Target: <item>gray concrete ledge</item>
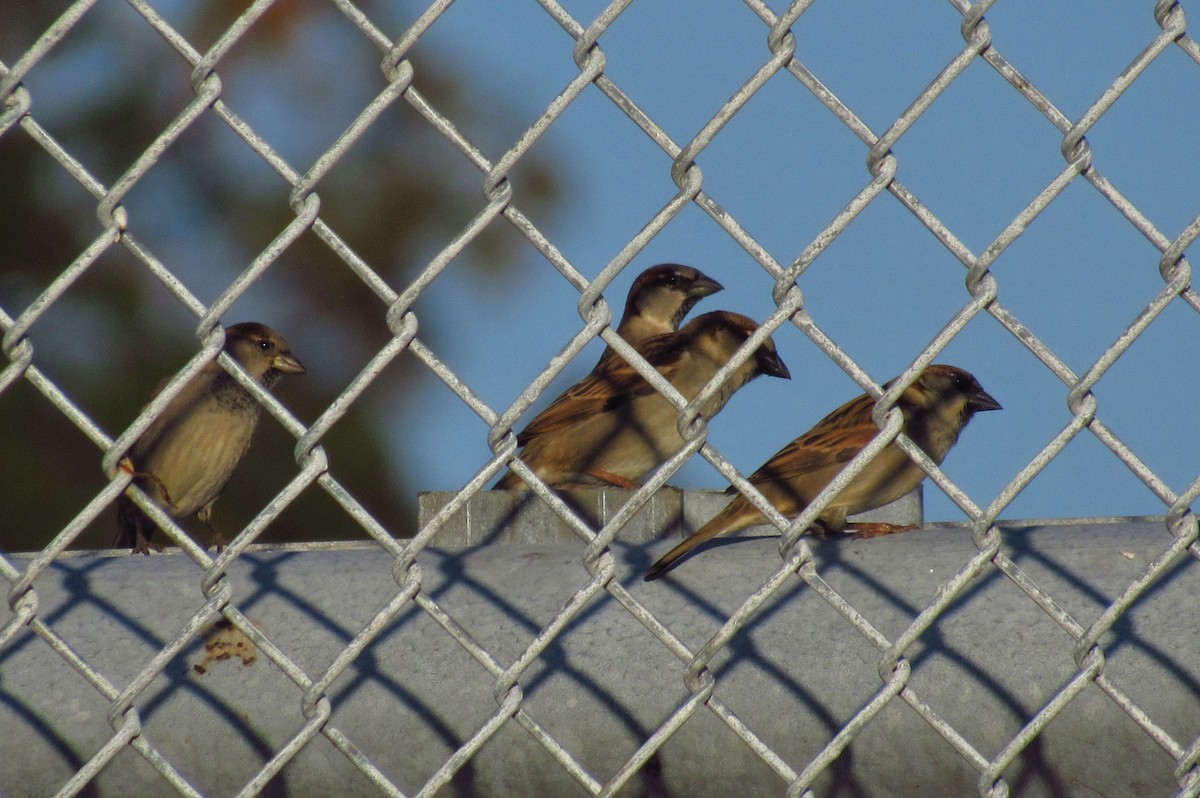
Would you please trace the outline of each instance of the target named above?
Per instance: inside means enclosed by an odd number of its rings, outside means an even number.
[[[879,689],[878,651],[797,578],[712,663],[717,696],[798,773]],[[1071,638],[1008,580],[994,571],[979,579],[909,651],[912,690],[985,755],[994,757],[1075,673]],[[329,690],[333,724],[409,796],[496,712],[493,678],[423,611],[410,605]],[[604,595],[591,603],[520,679],[526,709],[601,782],[608,780],[686,697],[683,666],[616,602]],[[196,641],[137,700],[145,736],[206,795],[234,795],[303,725],[301,690],[264,656],[216,660]],[[36,583],[40,618],[118,688],[124,688],[202,604],[201,573],[184,557],[73,556],[55,563]],[[229,572],[234,603],[308,674],[319,675],[396,591],[390,559],[371,546],[318,551],[253,552]],[[38,637],[24,629],[0,653],[0,731],[8,754],[0,758],[0,795],[52,795],[109,740],[108,703]],[[582,542],[428,550],[418,557],[425,592],[507,667],[589,578],[581,564]],[[1087,687],[1005,773],[1015,796],[1165,796],[1177,794],[1173,760],[1095,685]],[[1200,646],[1195,607],[1200,564],[1187,557],[1139,600],[1104,641],[1105,674],[1184,747],[1200,733]],[[876,540],[814,542],[820,574],[886,636],[898,636],[975,550],[965,529],[944,526]],[[1161,522],[1005,528],[1004,547],[1021,568],[1082,624],[1089,624],[1171,541]],[[641,573],[671,542],[615,545],[619,580],[689,647],[701,646],[780,562],[773,537],[732,539],[696,557],[659,582],[642,583]],[[908,706],[896,700],[881,712],[814,786],[817,796],[976,796],[978,774]],[[786,785],[703,706],[633,779],[621,796],[782,796]],[[586,794],[524,730],[510,720],[439,794],[449,796],[573,796]],[[320,735],[262,793],[269,796],[378,795],[375,787]],[[170,790],[139,754],[126,748],[83,794],[110,796],[166,795]]]
[[[482,491],[451,517],[438,533],[437,540],[442,546],[468,546],[498,543],[571,543],[579,539],[557,515],[530,491]],[[683,538],[693,533],[730,501],[730,497],[718,490],[682,490],[666,487],[659,490],[619,532],[617,539],[629,543],[641,543],[668,538]],[[617,489],[566,490],[560,493],[564,501],[597,530],[614,517],[632,495],[631,491]],[[922,489],[919,485],[913,492],[882,508],[851,517],[850,521],[866,521],[920,526],[923,521]],[[418,528],[423,527],[457,495],[452,492],[423,492],[418,494]],[[774,531],[765,527],[757,529],[758,533]],[[755,534],[753,527],[739,535]]]

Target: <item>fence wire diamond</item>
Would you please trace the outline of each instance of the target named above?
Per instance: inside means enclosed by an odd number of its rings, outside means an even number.
[[[0,648],[29,630],[92,685],[107,704],[112,736],[60,790],[76,795],[121,752],[133,748],[181,795],[201,794],[143,729],[139,707],[152,683],[216,620],[226,621],[294,683],[303,722],[240,791],[256,795],[318,736],[325,738],[386,795],[432,795],[511,721],[522,727],[588,793],[605,796],[620,791],[691,716],[709,712],[778,775],[789,796],[809,795],[811,785],[884,708],[901,701],[923,718],[979,775],[980,795],[1007,795],[1003,772],[1086,687],[1095,684],[1177,763],[1178,795],[1200,795],[1200,740],[1178,740],[1161,727],[1106,672],[1102,638],[1180,558],[1199,555],[1197,522],[1188,507],[1200,492],[1200,479],[1177,495],[1098,416],[1092,390],[1115,362],[1168,307],[1184,304],[1200,311],[1184,252],[1200,232],[1200,216],[1174,240],[1157,229],[1102,171],[1085,136],[1159,57],[1174,48],[1200,65],[1200,46],[1188,36],[1183,8],[1171,1],[1153,7],[1161,31],[1078,119],[1064,114],[1005,57],[984,16],[994,3],[951,2],[961,16],[962,48],[882,134],[874,131],[801,60],[794,33],[811,3],[795,2],[779,15],[764,3],[747,0],[765,38],[761,64],[690,140],[677,142],[609,74],[604,39],[631,3],[614,1],[595,20],[581,20],[552,0],[541,1],[579,72],[499,158],[492,161],[416,85],[421,63],[411,51],[453,4],[434,2],[399,36],[388,35],[361,9],[346,0],[331,3],[378,52],[383,86],[335,141],[307,167],[294,165],[224,97],[223,60],[272,9],[273,2],[254,2],[206,50],[182,35],[155,4],[131,0],[136,25],[150,27],[189,70],[194,96],[117,179],[107,186],[38,117],[38,99],[23,83],[73,30],[87,23],[96,0],[73,3],[13,65],[0,65],[0,148],[18,139],[34,142],[93,198],[102,230],[28,307],[0,309],[4,357],[0,394],[24,380],[95,445],[108,483],[37,555],[27,560],[0,555],[12,616],[0,631]],[[763,322],[760,338],[791,323],[866,390],[881,397],[879,447],[895,438],[969,518],[977,552],[900,634],[888,637],[822,577],[803,532],[823,508],[819,502],[793,522],[773,516],[783,535],[780,565],[702,647],[689,647],[619,580],[611,545],[622,526],[697,452],[745,493],[755,490],[711,442],[692,405],[674,394],[687,446],[649,478],[607,525],[595,530],[543,484],[532,490],[586,542],[583,584],[513,658],[500,657],[477,639],[470,618],[457,617],[430,592],[416,557],[435,541],[446,521],[515,461],[515,428],[552,381],[597,336],[629,359],[636,353],[608,328],[614,314],[602,293],[660,232],[693,206],[700,209],[759,264],[772,283],[776,310]],[[225,550],[213,557],[148,501],[144,505],[204,575],[194,612],[170,643],[144,662],[128,682],[115,682],[78,654],[39,608],[38,579],[131,482],[117,463],[180,386],[222,347],[221,317],[309,230],[376,296],[393,335],[317,419],[307,425],[222,356],[222,361],[295,439],[295,476]],[[976,317],[991,316],[1066,386],[1071,419],[986,507],[978,505],[900,432],[895,389],[886,393],[808,313],[801,284],[805,271],[871,204],[896,200],[962,264],[966,292],[959,308],[900,378],[908,383]],[[996,520],[1021,490],[1086,429],[1162,500],[1172,541],[1093,624],[1080,623],[1004,551]],[[1070,185],[1088,185],[1160,252],[1161,289],[1082,375],[1073,370],[1003,303],[1002,283],[988,269]],[[895,147],[969,66],[984,62],[1061,135],[1063,167],[982,252],[973,252],[899,177]],[[583,327],[508,407],[491,407],[421,336],[416,302],[459,255],[492,225],[510,225],[576,290]],[[704,153],[765,85],[792,80],[812,93],[864,146],[866,170],[857,194],[793,260],[781,263],[705,189]],[[334,475],[322,439],[389,365],[407,351],[486,423],[492,455],[445,509],[409,539],[396,539]],[[879,688],[811,761],[787,761],[723,700],[713,661],[796,576],[878,651]],[[38,365],[42,342],[28,332],[107,252],[119,248],[129,254],[196,318],[196,355],[128,429],[111,434]],[[307,670],[242,611],[229,569],[294,498],[314,485],[325,492],[394,562],[395,590],[324,670]],[[1077,672],[1049,693],[1043,706],[994,756],[981,750],[943,718],[943,698],[913,689],[910,649],[981,574],[1000,572],[1071,637]],[[138,234],[122,202],[200,121],[218,120],[282,179],[293,216],[212,303],[204,304]],[[329,689],[400,615],[417,607],[487,672],[496,708],[424,784],[398,786],[335,721]],[[321,183],[390,108],[403,104],[414,112],[479,172],[483,198],[475,214],[407,285],[395,288],[322,217]],[[509,176],[574,102],[601,95],[666,156],[661,165],[678,189],[591,281],[524,212]],[[594,774],[528,705],[524,687],[531,667],[597,599],[618,604],[676,658],[687,695],[616,772]],[[641,362],[640,369],[661,392],[675,394],[661,376]]]

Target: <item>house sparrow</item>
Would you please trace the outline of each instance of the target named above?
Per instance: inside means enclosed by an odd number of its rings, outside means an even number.
[[[615,357],[573,386],[536,417],[517,439],[524,448],[520,459],[552,487],[579,487],[609,485],[633,489],[638,487],[636,480],[668,459],[685,444],[676,427],[680,411],[622,359]],[[715,311],[697,317],[675,333],[655,336],[638,343],[635,349],[687,399],[692,399],[758,327],[747,317],[727,311]],[[778,355],[773,341],[767,338],[753,356],[739,366],[699,412],[709,420],[721,410],[734,392],[759,374],[790,378],[790,373]],[[510,470],[497,484],[496,489],[525,489],[525,482]]]
[[[683,319],[700,299],[722,290],[723,286],[694,268],[676,264],[660,264],[647,269],[636,278],[629,291],[623,315],[616,331],[626,342],[633,345],[654,336],[677,331]],[[611,348],[606,348],[597,367],[612,358],[618,357]]]
[[[794,518],[880,431],[872,418],[875,402],[867,393],[844,404],[777,453],[748,479],[785,517]],[[1001,405],[987,393],[970,373],[952,366],[935,364],[930,366],[901,394],[895,406],[904,412],[904,433],[937,464],[941,463],[975,412],[1001,409]],[[913,490],[927,475],[894,442],[885,447],[833,500],[818,519],[818,524],[829,532],[841,532],[846,526],[845,517],[886,505]],[[644,580],[654,580],[674,567],[683,556],[713,537],[767,522],[767,518],[740,493],[720,512],[694,534],[657,561],[646,573]],[[859,525],[865,538],[900,530],[884,524]]]
[[[219,547],[225,542],[209,523],[213,505],[247,450],[262,406],[214,360],[200,370],[134,443],[121,466],[135,475],[135,483],[174,519],[194,515],[213,532],[213,543]],[[224,351],[269,389],[282,374],[305,374],[304,366],[293,356],[285,340],[275,331],[259,323],[247,322],[227,327]],[[113,546],[132,548],[133,553],[148,554],[151,548],[162,551],[161,545],[149,542],[155,525],[127,495],[122,494],[117,501],[119,531]]]

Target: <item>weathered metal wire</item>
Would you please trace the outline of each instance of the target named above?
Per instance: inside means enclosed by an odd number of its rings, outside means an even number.
[[[331,720],[330,687],[401,612],[418,607],[481,664],[494,682],[495,710],[415,793],[432,796],[512,718],[590,794],[607,796],[620,790],[688,719],[706,708],[779,776],[789,795],[811,795],[811,786],[879,712],[897,699],[912,708],[978,773],[980,795],[1007,795],[1002,772],[1090,684],[1094,684],[1176,761],[1180,795],[1200,795],[1200,741],[1177,742],[1106,673],[1100,640],[1187,552],[1199,558],[1197,521],[1187,508],[1200,492],[1200,479],[1180,497],[1099,419],[1092,389],[1138,338],[1176,299],[1200,312],[1185,251],[1200,235],[1200,216],[1173,240],[1162,233],[1099,169],[1085,136],[1160,55],[1176,47],[1200,65],[1200,45],[1187,34],[1185,13],[1176,1],[1158,0],[1152,13],[1161,30],[1076,120],[1065,115],[1001,53],[984,16],[993,3],[950,0],[962,16],[963,47],[881,135],[876,134],[800,60],[793,33],[810,4],[797,0],[779,15],[760,0],[746,2],[768,29],[761,65],[687,142],[677,143],[608,73],[603,36],[630,4],[616,1],[585,25],[554,0],[539,1],[563,31],[579,72],[494,163],[414,86],[413,47],[452,4],[434,1],[409,28],[392,39],[350,0],[333,3],[379,52],[385,85],[307,171],[298,170],[227,103],[220,76],[223,59],[273,3],[254,2],[202,53],[146,0],[129,0],[136,13],[191,67],[192,99],[111,186],[106,186],[36,120],[36,99],[21,83],[89,12],[96,0],[81,0],[69,7],[11,67],[0,64],[0,140],[24,134],[95,198],[101,232],[28,307],[0,312],[1,392],[25,379],[98,447],[108,483],[36,557],[17,563],[0,554],[0,570],[13,616],[0,632],[0,649],[27,627],[109,701],[113,735],[61,788],[60,795],[78,794],[124,748],[136,749],[180,795],[200,795],[142,732],[136,704],[152,681],[219,616],[240,630],[302,691],[299,705],[306,722],[242,788],[240,795],[257,795],[315,736],[322,735],[386,795],[406,796]],[[196,612],[123,688],[108,681],[38,614],[37,579],[95,517],[131,484],[117,463],[191,377],[222,351],[221,316],[309,229],[378,299],[393,336],[314,422],[306,426],[223,354],[219,361],[295,439],[296,477],[213,559],[138,490],[133,496],[203,572]],[[711,443],[697,409],[767,336],[789,321],[879,402],[874,413],[881,432],[797,519],[785,520]],[[1084,429],[1093,434],[1165,504],[1171,543],[1090,625],[1081,624],[1006,554],[996,520],[1023,489]],[[624,525],[698,451],[782,531],[780,566],[694,652],[614,578],[613,541]],[[1065,385],[1070,420],[986,507],[980,507],[904,435],[896,401],[902,391],[975,317],[988,313]],[[660,232],[694,204],[708,214],[769,276],[777,309],[699,396],[689,402],[610,328],[612,312],[602,293]],[[424,589],[416,556],[434,541],[444,523],[508,466],[588,545],[580,560],[589,577],[513,661],[502,663]],[[840,490],[894,440],[968,516],[978,551],[892,640],[818,574],[803,534]],[[1081,376],[1075,373],[1001,302],[1002,284],[989,268],[1069,186],[1089,184],[1159,251],[1163,287]],[[594,529],[517,459],[514,426],[586,345],[599,336],[677,406],[685,447],[654,472],[602,529]],[[503,218],[579,292],[578,310],[585,325],[506,408],[493,408],[420,339],[414,302],[482,232]],[[979,254],[972,252],[898,177],[894,148],[967,68],[985,61],[1059,133],[1065,165]],[[700,163],[708,147],[767,83],[795,78],[863,143],[866,170],[861,190],[789,264],[778,261],[707,191]],[[36,366],[32,327],[110,248],[122,246],[196,318],[197,352],[126,430],[112,437]],[[891,196],[909,210],[965,269],[963,305],[886,391],[808,315],[799,281],[807,269],[870,206]],[[411,540],[399,541],[332,477],[321,440],[397,356],[407,350],[486,423],[493,456]],[[315,482],[392,558],[396,590],[323,670],[311,676],[241,613],[230,584],[229,567],[299,494]],[[788,762],[721,701],[710,662],[797,576],[878,651],[879,688],[809,762]],[[200,118],[216,117],[283,179],[294,217],[210,305],[200,301],[145,244],[130,233],[122,200]],[[997,572],[1010,580],[1073,639],[1076,670],[993,758],[979,751],[938,712],[939,695],[919,696],[909,684],[909,650],[981,576]],[[485,204],[401,290],[393,287],[321,217],[320,184],[389,107],[404,101],[480,172]],[[666,155],[663,166],[679,189],[590,281],[522,211],[508,175],[573,103],[595,89]],[[521,679],[596,598],[611,598],[678,659],[687,697],[644,739],[623,767],[607,777],[593,773],[526,708]]]

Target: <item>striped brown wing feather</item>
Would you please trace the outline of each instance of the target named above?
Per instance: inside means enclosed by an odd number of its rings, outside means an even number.
[[[518,436],[518,444],[523,446],[536,437],[565,428],[582,420],[615,410],[641,397],[654,393],[654,388],[634,369],[620,357],[615,357],[608,364],[602,362],[593,372],[567,390],[532,421]],[[637,347],[640,354],[670,381],[686,354],[687,337],[676,332],[650,338]]]
[[[879,428],[870,417],[875,402],[866,394],[852,400],[831,413],[814,427],[786,446],[749,477],[750,482],[757,485],[791,479],[832,467],[843,465],[850,460],[878,434]]]

